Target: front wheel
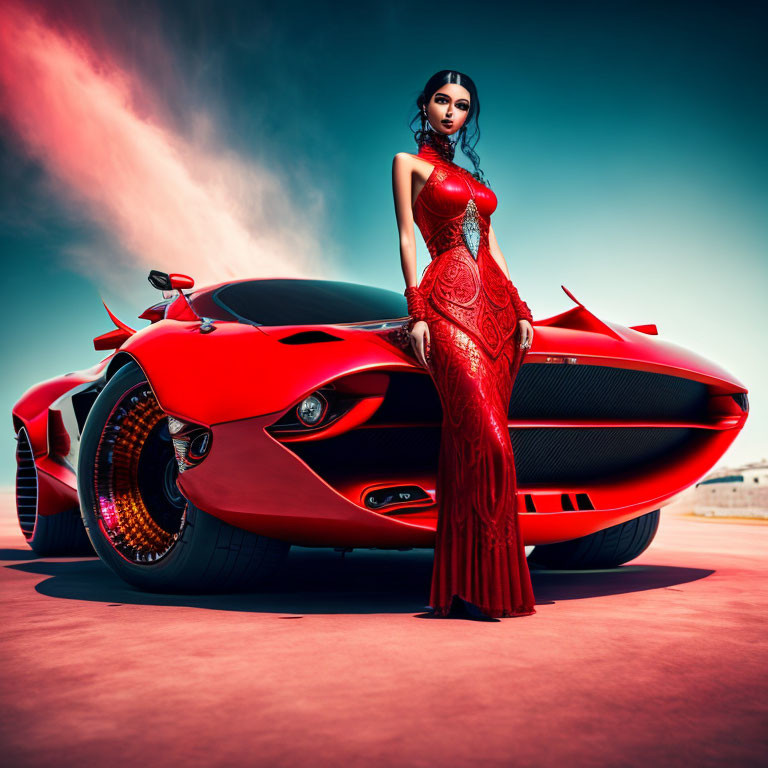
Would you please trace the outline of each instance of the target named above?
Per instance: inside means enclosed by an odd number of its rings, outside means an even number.
[[[530,566],[548,569],[573,569],[612,568],[628,562],[640,555],[651,543],[657,532],[661,510],[656,510],[639,517],[583,537],[550,545],[537,545],[533,551],[529,560]]]
[[[287,556],[290,544],[232,527],[188,502],[176,486],[178,467],[165,414],[161,409],[142,370],[133,363],[121,368],[102,390],[88,417],[82,434],[78,467],[78,487],[84,524],[97,555],[123,580],[144,590],[159,592],[218,592],[257,587],[267,581],[279,568]]]

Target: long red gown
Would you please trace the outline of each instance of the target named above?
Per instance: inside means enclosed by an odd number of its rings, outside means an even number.
[[[432,256],[418,287],[423,298],[430,335],[429,369],[442,403],[443,420],[436,488],[438,516],[430,601],[434,616],[456,615],[456,595],[462,608],[484,617],[507,617],[533,614],[535,601],[517,514],[517,489],[513,450],[506,420],[513,384],[526,351],[521,349],[517,317],[531,318],[530,311],[489,251],[488,240],[490,217],[497,205],[496,195],[464,169],[445,158],[434,139],[421,144],[417,155],[435,166],[414,204],[414,219]]]

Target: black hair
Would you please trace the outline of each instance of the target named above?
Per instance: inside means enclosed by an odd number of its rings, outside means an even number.
[[[417,113],[410,121],[409,126],[413,132],[417,145],[421,146],[429,129],[427,119],[423,111],[434,95],[444,84],[454,83],[466,88],[470,95],[470,106],[466,120],[459,132],[459,139],[454,143],[461,146],[462,151],[471,161],[475,169],[474,178],[490,187],[479,165],[479,156],[474,149],[480,137],[479,119],[480,109],[480,102],[474,81],[466,74],[453,70],[441,70],[429,78],[423,89],[416,99]],[[420,119],[421,128],[414,131],[413,124]]]

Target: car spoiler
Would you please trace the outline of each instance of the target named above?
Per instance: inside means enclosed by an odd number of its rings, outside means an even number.
[[[115,316],[108,307],[102,297],[102,302],[110,317],[116,326],[115,329],[99,336],[95,337],[93,341],[95,350],[104,350],[117,349],[129,338],[137,331],[124,323]]]
[[[565,286],[561,285],[562,289],[574,302],[577,306],[558,314],[540,321],[536,321],[535,325],[556,327],[587,331],[606,335],[620,341],[628,341],[627,337],[618,330],[602,320],[584,306]],[[645,324],[630,327],[630,329],[651,335],[658,335],[656,324]]]

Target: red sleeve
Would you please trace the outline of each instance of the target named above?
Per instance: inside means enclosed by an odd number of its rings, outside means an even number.
[[[423,294],[417,286],[411,286],[405,289],[404,294],[407,300],[408,310],[409,315],[413,318],[414,322],[426,319],[426,303]]]

